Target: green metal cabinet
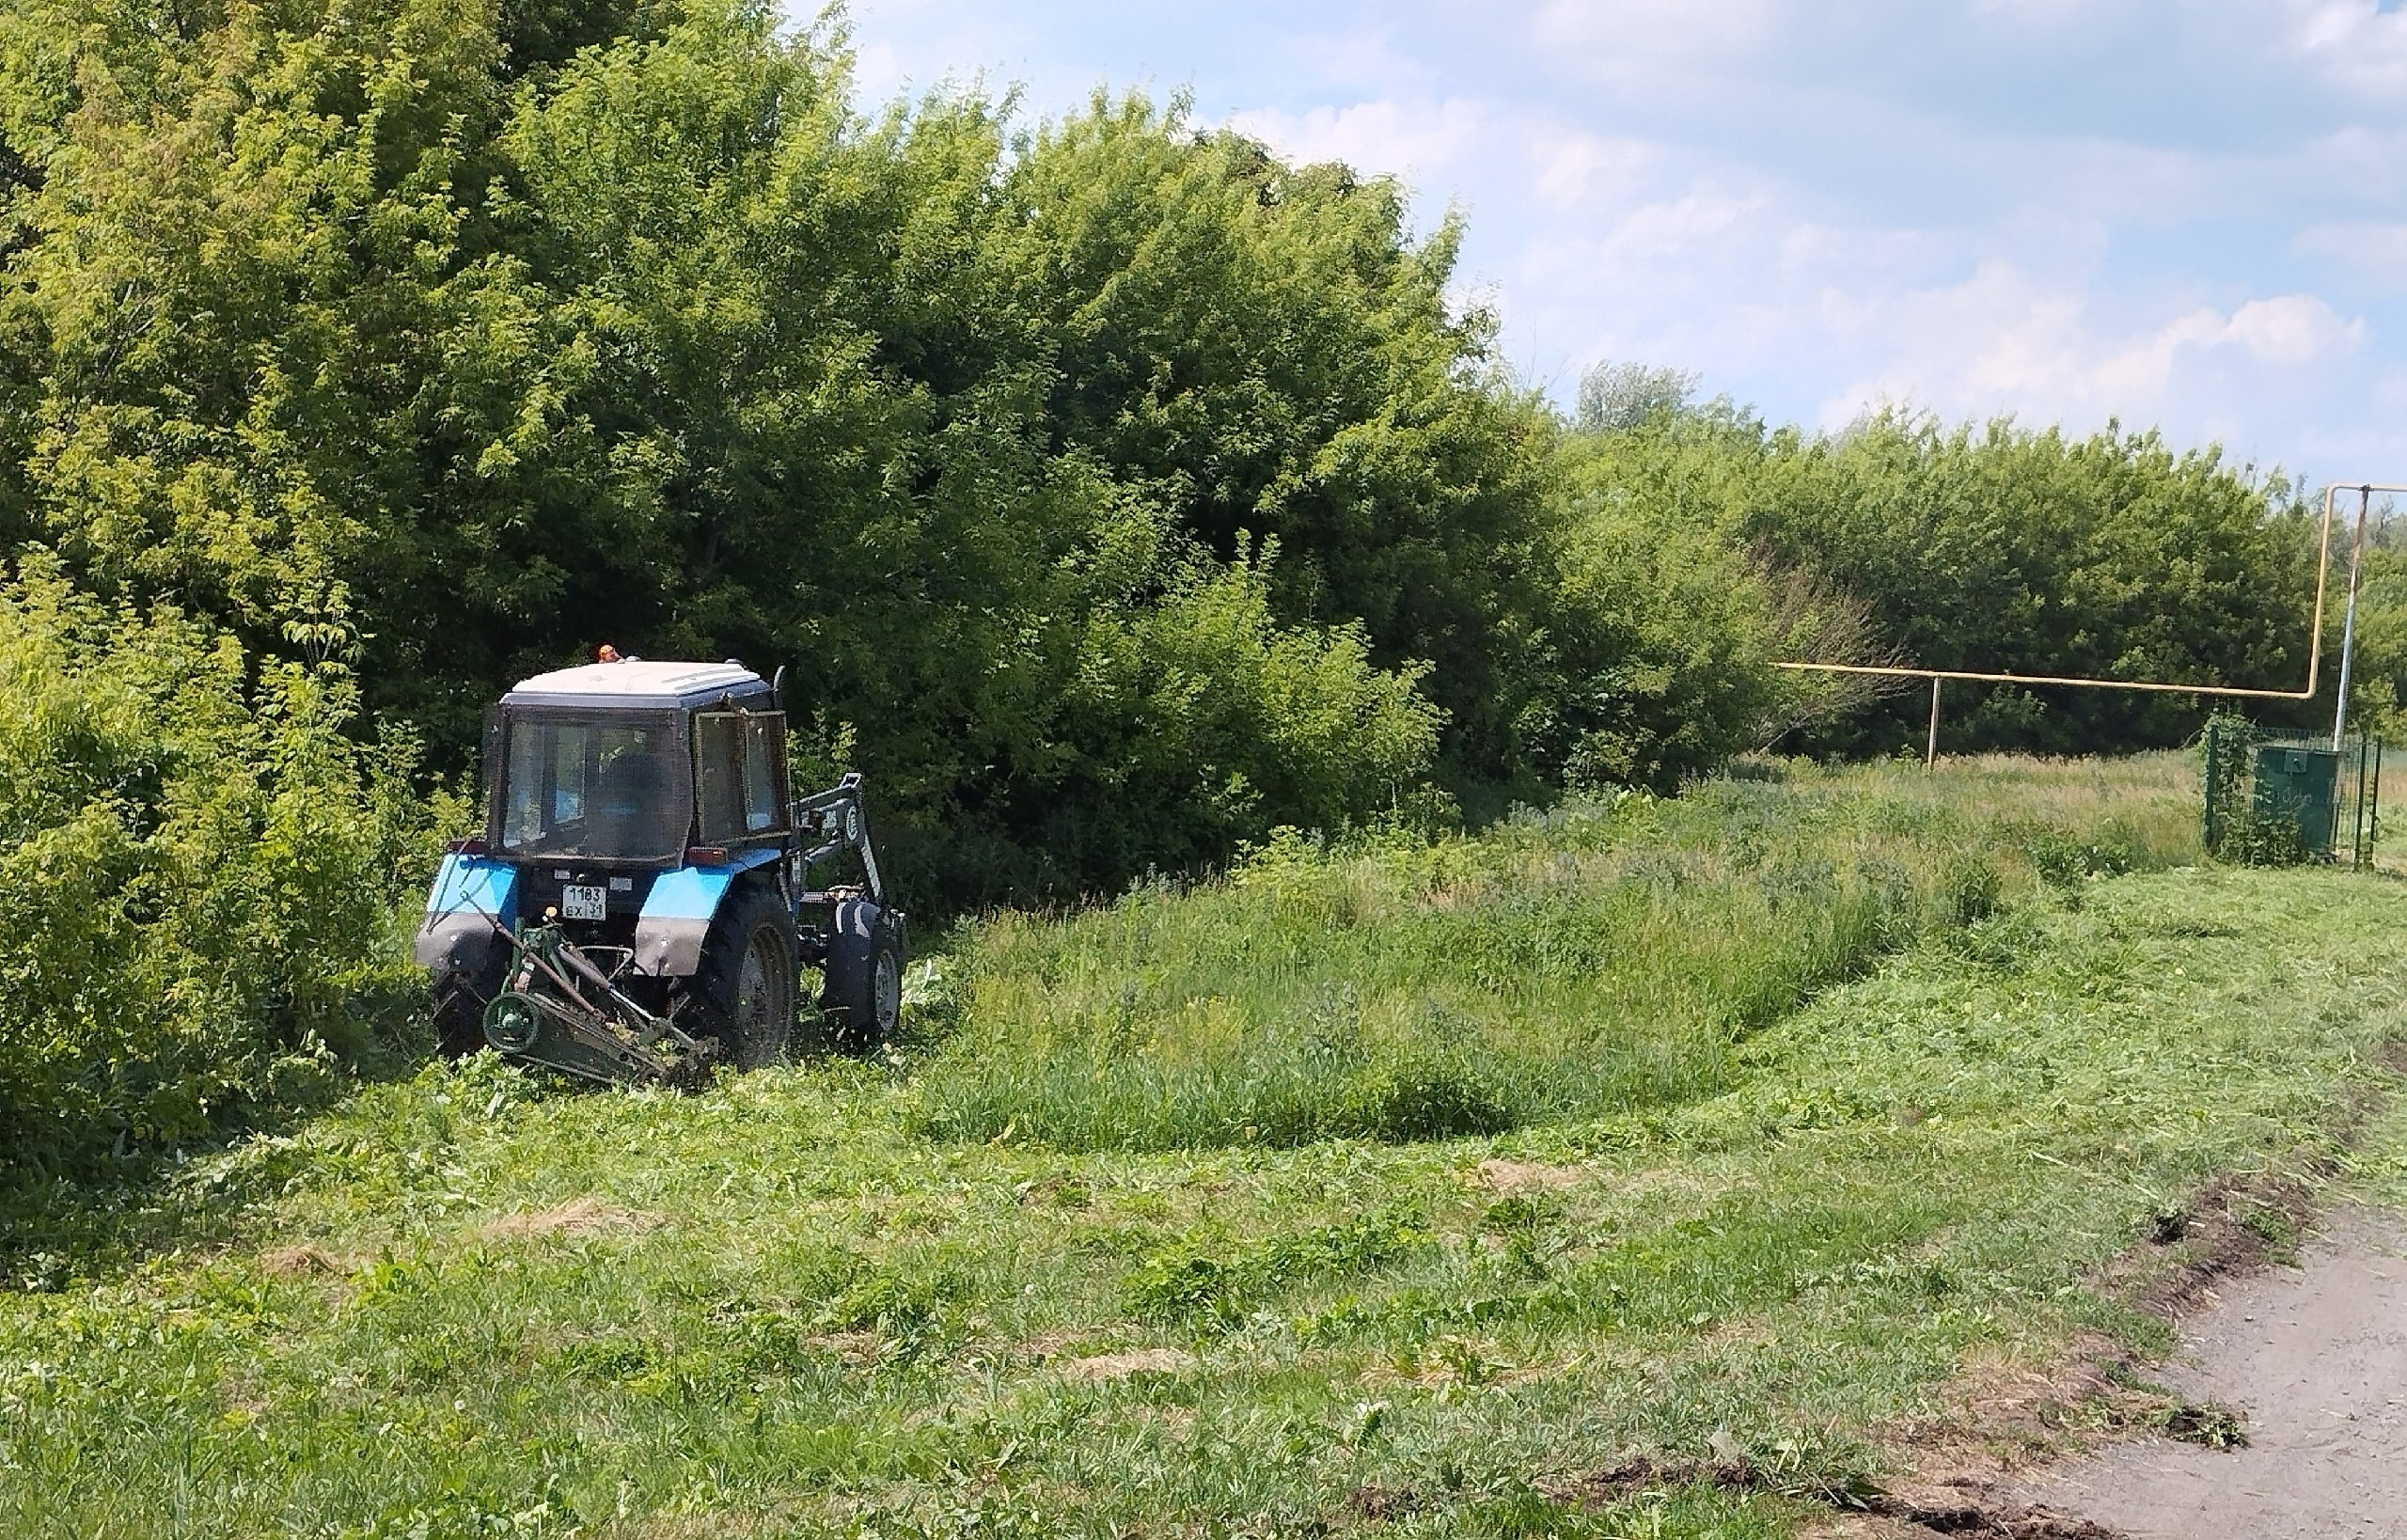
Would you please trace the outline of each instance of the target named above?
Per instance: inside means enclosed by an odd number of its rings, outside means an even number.
[[[2338,809],[2339,753],[2331,749],[2264,744],[2256,749],[2254,793],[2255,815],[2268,823],[2294,823],[2302,847],[2312,855],[2328,856],[2333,853]]]

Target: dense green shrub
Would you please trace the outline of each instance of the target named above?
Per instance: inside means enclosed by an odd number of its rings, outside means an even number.
[[[425,809],[409,791],[406,747],[365,748],[343,735],[353,690],[337,668],[269,664],[253,676],[241,648],[209,627],[164,611],[145,615],[77,595],[53,568],[39,566],[0,590],[0,1171],[72,1168],[103,1154],[199,1137],[270,1107],[310,1100],[370,1050],[368,1004],[404,983],[392,918],[399,875],[423,868]]]
[[[990,828],[1001,849],[1015,833],[1049,866],[1016,886],[1025,888],[1068,886],[1084,873],[1133,872],[1152,863],[1184,871],[1206,868],[1275,819],[1337,829],[1399,808],[1428,774],[1444,715],[1413,689],[1422,668],[1393,672],[1374,668],[1359,626],[1311,630],[1279,625],[1262,567],[1244,559],[1227,567],[1201,561],[1152,603],[1101,607],[1089,618],[1077,674],[1066,682],[1050,745],[1057,768],[1030,776],[1026,792],[952,830],[956,842]]]
[[[1882,410],[1833,434],[1771,428],[1723,401],[1696,408],[1666,400],[1615,428],[1581,436],[1569,470],[1599,519],[1654,518],[1695,532],[1696,544],[1746,550],[1770,595],[1772,631],[1790,656],[1842,663],[1902,663],[1936,668],[2292,688],[2305,671],[2314,576],[2314,525],[2289,480],[2226,463],[2217,449],[2179,453],[2153,432],[2102,432],[2084,438],[1998,422],[1949,426],[1925,415]],[[1940,730],[1942,751],[2113,752],[2177,745],[2197,732],[2208,708],[2198,698],[2082,689],[2037,689],[1949,684]],[[1923,743],[1928,695],[1909,689],[1877,709],[1814,712],[1779,700],[1763,720],[1789,731],[1783,746],[1817,753],[1872,754]],[[1870,704],[1842,688],[1833,705]]]

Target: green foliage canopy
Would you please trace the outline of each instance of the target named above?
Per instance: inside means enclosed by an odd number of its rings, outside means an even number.
[[[287,0],[152,26],[53,3],[8,23],[5,132],[17,242],[1,324],[16,401],[1,533],[54,546],[95,589],[218,617],[256,648],[357,639],[368,709],[418,725],[443,757],[464,753],[496,685],[593,646],[793,665],[793,702],[820,744],[850,743],[953,903],[1116,885],[1146,866],[1207,860],[1275,825],[1365,818],[1442,762],[1458,781],[1550,771],[1557,694],[1628,621],[1596,624],[1558,578],[1582,563],[1555,517],[1551,414],[1493,371],[1488,316],[1449,307],[1456,227],[1417,239],[1394,184],[1278,162],[1254,142],[1128,99],[1014,138],[991,102],[961,94],[863,117],[832,39],[782,33],[761,4],[643,5],[572,24],[573,10],[459,0]],[[1613,758],[1654,779],[1702,767],[1714,746],[1631,742]],[[1209,668],[1170,693],[1096,682]],[[1272,691],[1270,660],[1311,658]],[[1141,762],[1159,794],[1125,801]]]
[[[1724,403],[1653,414],[1628,430],[1586,438],[1574,472],[1608,517],[1674,516],[1700,530],[1699,544],[1745,551],[1757,574],[1805,575],[1816,589],[1806,612],[1785,618],[1792,631],[1828,631],[1833,605],[1861,610],[1854,656],[1798,647],[1790,654],[1839,662],[1902,662],[1935,668],[2292,688],[2305,676],[2315,565],[2314,522],[2287,479],[2227,464],[2215,449],[2177,453],[2155,432],[2030,431],[2005,420],[1950,427],[1922,414],[1884,409],[1832,435],[1772,429]],[[2111,752],[2179,743],[2196,732],[2207,710],[2197,698],[2097,690],[2030,691],[1958,684],[1942,741],[1948,751],[2008,748],[2055,753]],[[1878,752],[1919,736],[1926,697],[1818,725],[1789,744],[1817,752]]]

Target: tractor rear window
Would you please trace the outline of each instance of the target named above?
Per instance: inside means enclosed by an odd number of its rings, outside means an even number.
[[[503,811],[500,847],[509,855],[647,860],[676,858],[685,848],[692,807],[686,754],[676,733],[675,718],[614,713],[601,718],[514,715],[508,723],[507,748],[499,802]]]

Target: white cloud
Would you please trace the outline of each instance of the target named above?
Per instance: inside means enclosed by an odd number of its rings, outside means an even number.
[[[1628,194],[1661,159],[1657,149],[1638,139],[1610,137],[1550,123],[1538,125],[1525,142],[1536,165],[1534,186],[1540,198],[1558,209],[1568,210]]]
[[[1477,101],[1455,99],[1439,102],[1373,101],[1344,107],[1317,107],[1300,114],[1268,110],[1234,114],[1228,121],[1238,131],[1259,138],[1291,159],[1305,162],[1343,161],[1361,171],[1415,179],[1439,179],[1452,171],[1492,118],[1492,109]]]
[[[1930,270],[1946,262],[1953,244],[1927,231],[1910,228],[1876,228],[1828,224],[1802,217],[1779,235],[1774,247],[1778,269],[1824,283],[1849,270],[1865,275],[1872,281],[1896,281],[1912,273]]]
[[[1947,416],[1975,417],[2005,411],[2033,420],[2093,426],[2112,416],[2134,423],[2179,414],[2205,436],[2227,438],[2245,430],[2250,395],[2280,389],[2306,367],[2351,354],[2366,340],[2364,322],[2344,319],[2313,295],[2287,295],[2246,301],[2227,309],[2197,304],[2150,322],[2131,314],[2131,304],[2108,304],[2078,286],[2046,282],[2010,262],[1990,261],[1960,284],[1905,292],[1877,309],[1862,308],[1829,340],[1849,352],[1870,353],[1881,363],[1822,402],[1825,426],[1849,419],[1868,399],[1909,397]]]
[[[2295,49],[2332,84],[2361,93],[2394,93],[2407,87],[2407,13],[2382,9],[2374,0],[2330,0],[2300,6],[2293,0],[2292,9],[2304,11],[2294,25]]]
[[[2305,294],[2290,294],[2246,302],[2216,325],[2210,311],[2201,346],[2241,346],[2269,365],[2294,367],[2355,352],[2366,340],[2367,327],[2361,320],[2344,320],[2320,298]]]
[[[1297,39],[1296,50],[1330,86],[1379,96],[1388,96],[1426,90],[1436,72],[1394,45],[1392,29],[1386,27],[1350,32],[1306,36]]]
[[[1534,30],[1542,46],[1567,51],[1591,71],[1620,79],[1662,64],[1725,65],[1735,56],[1755,53],[1768,45],[1780,30],[1785,8],[1774,0],[1555,0],[1539,13]]]
[[[1740,224],[1763,206],[1759,199],[1707,186],[1700,186],[1674,199],[1642,205],[1622,218],[1602,244],[1606,254],[1626,259],[1690,259],[1703,248],[1721,241],[1752,233],[1739,231]]]
[[[2353,277],[2383,287],[2407,290],[2407,222],[2361,221],[2320,224],[2302,231],[2293,242],[2294,250],[2321,259]]]
[[[2318,139],[2310,152],[2314,165],[2331,179],[2325,185],[2336,191],[2382,194],[2397,192],[2402,186],[2402,172],[2407,170],[2407,130],[2361,122],[2343,125]]]
[[[1636,197],[1663,168],[1660,148],[1637,138],[1601,135],[1561,121],[1485,100],[1457,97],[1441,100],[1379,99],[1297,113],[1265,110],[1232,114],[1230,126],[1260,138],[1289,157],[1306,162],[1342,160],[1361,170],[1395,175],[1427,188],[1447,180],[1491,181],[1502,169],[1509,191],[1526,191],[1552,208],[1574,212]]]

